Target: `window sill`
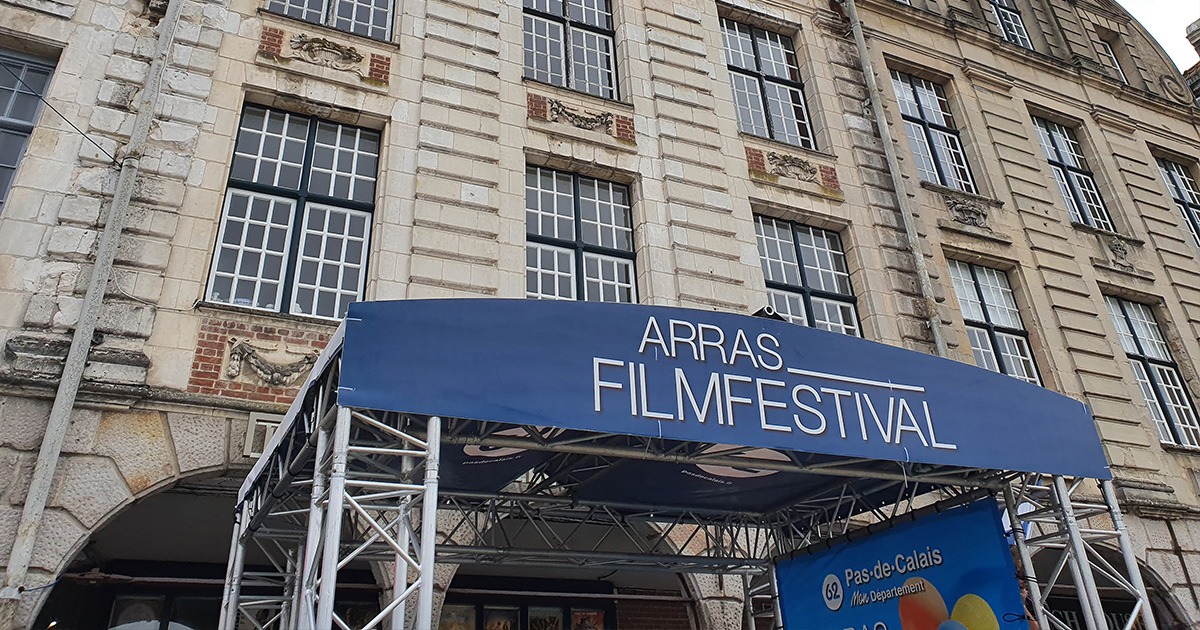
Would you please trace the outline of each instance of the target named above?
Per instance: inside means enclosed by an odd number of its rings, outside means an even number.
[[[1004,202],[994,198],[977,193],[972,193],[955,188],[932,182],[921,180],[920,187],[940,194],[944,196],[950,196],[963,197],[980,203],[990,207],[999,208],[1004,207]]]
[[[800,153],[820,158],[831,161],[836,161],[836,155],[816,149],[811,149],[770,138],[739,131],[738,135],[744,142],[759,143],[765,144],[771,149],[780,149],[792,152]]]
[[[1129,244],[1140,247],[1145,245],[1145,241],[1116,232],[1092,226],[1072,220],[1070,225],[1076,230],[1088,233],[1102,236],[1106,236],[1124,241]]]
[[[587,107],[618,107],[633,113],[634,107],[632,103],[618,98],[612,99],[562,86],[544,82],[528,77],[522,77],[522,83],[528,88],[535,88],[541,90],[546,90],[565,97],[579,99],[589,102],[592,105],[583,105]]]
[[[1200,447],[1187,446],[1166,442],[1159,442],[1164,451],[1172,453],[1196,457],[1200,457]]]
[[[400,47],[393,38],[381,39],[358,34],[322,24],[305,20],[284,14],[271,11],[263,7],[259,7],[256,12],[260,18],[266,17],[280,20],[290,24],[307,27],[323,33],[340,37],[346,37],[369,43],[375,46],[387,47],[399,52]]]
[[[340,325],[340,320],[329,319],[313,316],[291,314],[217,302],[205,301],[199,301],[194,310],[203,313],[209,311],[215,311],[282,320],[311,325],[317,325],[334,328]]]

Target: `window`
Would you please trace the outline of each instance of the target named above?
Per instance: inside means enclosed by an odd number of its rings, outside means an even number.
[[[391,38],[392,8],[392,0],[268,0],[267,11],[334,28],[343,31],[375,39],[386,40]]]
[[[265,310],[327,318],[343,318],[350,303],[359,299],[365,279],[365,265],[375,192],[380,136],[377,132],[250,105],[244,110],[236,143],[207,296],[207,300]]]
[[[34,127],[41,101],[47,89],[53,66],[30,59],[18,57],[0,49],[0,212],[3,211],[5,201],[19,163],[25,149],[26,142]]]
[[[1128,81],[1124,72],[1112,47],[1107,41],[1101,40],[1099,43],[1101,53],[1111,65],[1115,71],[1119,80],[1123,83],[1128,84]]]
[[[856,306],[843,247],[839,235],[835,232],[757,215],[755,219],[759,253],[768,291],[769,303],[779,313],[793,323],[861,337]]]
[[[546,168],[528,166],[526,173],[526,224],[527,228],[526,275],[527,297],[534,298],[633,303],[636,299],[631,211],[628,188],[623,185]]]
[[[1079,143],[1073,131],[1062,125],[1039,117],[1033,117],[1041,146],[1050,165],[1061,194],[1068,208],[1072,221],[1111,232],[1115,230],[1092,173],[1088,168]]]
[[[614,55],[614,31],[609,0],[524,0],[524,76],[542,82],[566,87],[612,100],[617,97]]]
[[[1019,11],[1014,0],[988,0],[997,24],[1003,37],[1007,41],[1032,50],[1033,46],[1024,25]]]
[[[1160,158],[1156,161],[1172,198],[1182,213],[1189,229],[1196,242],[1200,245],[1200,189],[1186,166]]]
[[[1190,396],[1151,309],[1146,305],[1113,297],[1106,297],[1108,308],[1119,334],[1121,344],[1126,353],[1159,435],[1161,442],[1195,447],[1200,445],[1200,425]]]
[[[893,70],[891,74],[894,89],[897,95],[911,150],[914,156],[921,179],[971,193],[977,192],[943,87],[927,80]]]
[[[810,149],[815,147],[794,47],[790,37],[722,18],[722,23],[726,56],[737,114],[739,130],[745,133],[777,140]]]
[[[949,265],[955,293],[966,324],[976,365],[1035,384],[1041,384],[1031,352],[1027,334],[1020,317],[1012,290],[1004,272],[991,268],[950,260]]]

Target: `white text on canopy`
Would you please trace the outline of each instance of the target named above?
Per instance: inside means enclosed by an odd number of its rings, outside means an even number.
[[[648,319],[638,347],[639,361],[592,357],[594,412],[601,413],[612,405],[627,406],[630,416],[659,421],[684,422],[691,420],[716,429],[755,421],[762,431],[809,436],[835,435],[841,439],[931,449],[956,450],[958,445],[939,441],[924,387],[873,380],[785,366],[780,341],[770,333],[747,334],[741,327],[731,334],[717,325],[672,319],[661,322],[653,316]],[[673,370],[663,371],[663,360],[675,361]],[[715,432],[712,441],[722,440]]]

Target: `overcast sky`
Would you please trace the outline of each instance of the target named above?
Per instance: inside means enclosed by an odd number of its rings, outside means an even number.
[[[1200,19],[1200,0],[1118,0],[1158,41],[1182,70],[1189,68],[1198,61],[1197,53],[1186,38],[1186,29],[1188,25]]]

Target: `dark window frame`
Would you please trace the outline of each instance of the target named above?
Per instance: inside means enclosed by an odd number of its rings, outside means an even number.
[[[361,212],[367,215],[363,243],[358,300],[367,285],[367,273],[376,202],[379,194],[378,177],[383,145],[383,135],[379,130],[337,122],[314,115],[304,115],[268,106],[248,103],[243,106],[234,140],[234,156],[237,156],[237,144],[247,112],[252,109],[262,110],[265,116],[276,113],[307,121],[304,154],[300,168],[299,182],[296,189],[235,178],[232,157],[226,184],[209,273],[205,289],[205,299],[210,302],[252,309],[257,311],[323,319],[338,319],[312,313],[293,312],[296,277],[299,270],[300,243],[305,233],[304,219],[310,203],[337,209]],[[230,191],[236,190],[294,201],[286,251],[279,282],[283,285],[279,295],[279,303],[274,308],[237,304],[231,293],[230,300],[216,299],[212,295],[214,279],[226,224]],[[377,146],[374,193],[371,202],[362,202],[309,191],[316,145],[316,137],[320,123],[335,125],[338,129],[347,128],[376,135]]]
[[[995,24],[1000,32],[1002,39],[1008,42],[1027,50],[1034,50],[1033,42],[1028,29],[1025,25],[1020,9],[1013,0],[986,0],[991,7]],[[1002,13],[1014,18],[1016,23],[1020,28],[1020,34],[1012,34],[1005,28],[1004,19]]]
[[[921,79],[933,86],[936,96],[947,103],[949,109],[949,99],[946,94],[945,87],[940,83],[894,69],[890,71],[894,82],[899,78],[908,89],[917,108],[919,116],[912,116],[901,110],[902,120],[919,125],[922,129],[929,152],[929,158],[933,165],[939,181],[933,183],[973,194],[980,194],[961,136],[961,132],[955,127],[944,125],[931,120],[924,104],[918,95],[913,79]],[[970,188],[961,188],[956,181],[951,181],[946,171],[952,167],[943,164],[940,154],[937,150],[933,130],[952,136],[957,142],[959,151],[963,154],[963,166],[967,176],[965,182]],[[954,121],[953,112],[946,111],[941,113]]]
[[[1121,83],[1128,85],[1129,81],[1113,46],[1110,40],[1101,37],[1098,41],[1102,49],[1101,55],[1106,58],[1116,72],[1116,77]]]
[[[1135,353],[1121,345],[1129,361],[1140,364],[1150,383],[1160,413],[1163,417],[1164,423],[1173,441],[1167,443],[1188,448],[1200,448],[1200,438],[1186,439],[1175,410],[1170,404],[1170,397],[1166,394],[1164,385],[1156,372],[1150,368],[1156,366],[1170,370],[1179,380],[1188,408],[1194,419],[1200,416],[1197,412],[1196,403],[1170,348],[1153,308],[1149,305],[1114,296],[1105,296],[1111,314],[1111,304],[1115,303],[1119,308],[1130,337],[1136,349]],[[1146,352],[1145,341],[1141,338],[1127,307],[1128,304],[1138,304],[1148,311],[1166,349],[1168,360],[1157,358]],[[1154,423],[1153,410],[1151,419]]]
[[[984,319],[983,321],[968,318],[967,314],[960,303],[960,311],[967,327],[985,331],[999,373],[1025,380],[1021,375],[1011,373],[1001,355],[998,332],[1023,339],[1029,351],[1029,360],[1033,368],[1033,376],[1038,386],[1044,384],[1034,353],[1029,331],[1025,328],[1018,309],[1017,317],[1023,328],[1015,328],[995,323],[993,320],[992,307],[988,302],[979,278],[979,269],[985,266],[959,261],[954,261],[968,268],[973,289]],[[1015,294],[1009,281],[1007,272],[993,267],[985,267],[990,269],[1003,276],[1014,299],[1014,307],[1019,307],[1015,303]]]
[[[354,26],[362,23],[349,20],[348,28],[339,25],[339,7],[343,2],[352,3],[357,0],[322,0],[320,19],[311,19],[305,16],[310,12],[316,12],[309,6],[292,6],[288,0],[267,0],[265,8],[266,12],[305,22],[322,26],[355,36],[363,37],[377,41],[392,42],[394,31],[397,0],[388,0],[386,32],[380,36],[372,34],[373,25],[367,23],[367,32],[361,32],[354,30]]]
[[[862,337],[862,324],[858,304],[857,295],[853,293],[853,286],[850,282],[849,260],[840,232],[767,215],[756,214],[756,240],[761,248],[762,234],[758,232],[758,219],[764,219],[787,225],[790,233],[792,246],[799,269],[800,286],[767,278],[768,274],[764,268],[764,284],[767,289],[801,296],[805,312],[805,326],[820,329],[816,321],[816,311],[813,305],[814,298],[851,306],[854,314],[855,336]],[[821,289],[812,286],[806,273],[806,261],[799,235],[799,227],[822,232],[835,240],[840,254],[847,267],[846,274],[851,293],[846,294]],[[765,264],[765,260],[760,249],[760,264]]]
[[[526,242],[571,251],[574,263],[573,279],[575,287],[575,300],[587,301],[587,279],[585,260],[586,254],[594,254],[629,261],[632,299],[629,303],[639,303],[639,294],[637,283],[636,246],[633,233],[633,201],[631,188],[626,184],[580,174],[576,172],[527,164],[526,173],[531,169],[539,169],[570,176],[572,184],[572,211],[573,230],[575,238],[571,240],[542,235],[531,231],[526,227]],[[580,182],[585,179],[623,188],[628,205],[625,209],[630,227],[630,246],[628,250],[589,243],[584,240],[582,201],[580,190]]]
[[[752,49],[756,68],[751,70],[729,63],[727,46],[723,45],[723,52],[726,59],[727,72],[753,78],[757,83],[763,118],[767,131],[767,136],[744,132],[757,137],[762,137],[786,144],[816,151],[816,136],[808,94],[804,87],[804,81],[788,79],[767,74],[762,68],[762,54],[759,49],[759,33],[770,33],[786,39],[796,60],[795,68],[798,76],[800,72],[799,54],[795,46],[795,40],[792,36],[759,27],[745,21],[723,16],[721,20],[722,37],[726,31],[725,23],[729,22],[749,29]],[[783,132],[775,129],[766,86],[771,83],[798,90],[801,96],[804,116],[796,121],[799,126],[803,126],[805,133],[801,134],[799,143],[793,143],[783,137]],[[734,94],[735,115],[738,108]]]
[[[1178,161],[1160,157],[1155,157],[1164,181],[1167,185],[1170,196],[1180,210],[1191,233],[1196,243],[1200,246],[1200,187],[1188,166]],[[1188,177],[1196,194],[1195,198],[1188,192],[1187,188],[1180,179],[1180,172]]]
[[[0,69],[0,75],[5,79],[13,78],[15,92],[34,95],[38,100],[29,119],[8,117],[7,112],[0,112],[0,132],[21,137],[15,163],[11,165],[12,170],[12,180],[0,186],[0,212],[1,214],[17,172],[25,155],[29,139],[36,127],[41,114],[42,107],[56,68],[52,60],[25,55],[8,49],[0,48],[0,62],[5,62],[5,67]],[[28,85],[24,78],[30,69],[45,72],[46,76],[45,84],[40,92]],[[9,65],[21,65],[21,76],[10,75]]]
[[[1053,156],[1046,154],[1044,145],[1039,141],[1039,145],[1043,147],[1043,155],[1052,170],[1057,169],[1063,173],[1071,199],[1063,198],[1070,215],[1073,203],[1079,219],[1071,215],[1072,221],[1097,229],[1116,233],[1116,225],[1100,191],[1100,187],[1093,171],[1088,168],[1086,158],[1083,154],[1083,145],[1079,140],[1075,128],[1036,114],[1032,117],[1038,133],[1044,132],[1050,140],[1050,148],[1055,152]],[[1091,212],[1086,202],[1086,198],[1075,176],[1086,177],[1095,188],[1097,199],[1103,220],[1107,225],[1098,225],[1099,221]],[[1083,166],[1074,166],[1066,159],[1053,131],[1051,125],[1061,128],[1069,141],[1079,148],[1079,153],[1073,156]],[[1062,194],[1062,187],[1056,178],[1056,184]]]
[[[620,100],[620,78],[617,59],[615,17],[613,13],[612,0],[605,0],[608,6],[607,14],[608,28],[603,28],[581,21],[573,20],[570,15],[570,0],[560,0],[564,12],[560,15],[543,11],[531,6],[530,0],[524,0],[522,15],[527,15],[558,23],[562,29],[563,84],[548,82],[547,84],[610,100]],[[575,86],[573,48],[571,40],[571,30],[582,30],[607,39],[610,45],[612,66],[611,70],[612,76],[611,95],[600,94]],[[523,77],[535,81],[544,82],[530,75],[530,70],[527,66],[523,68]]]

